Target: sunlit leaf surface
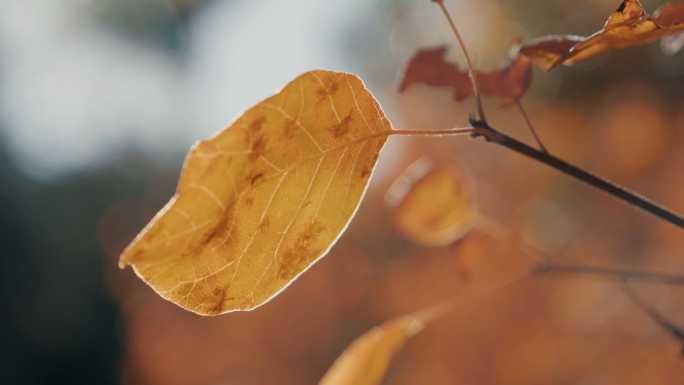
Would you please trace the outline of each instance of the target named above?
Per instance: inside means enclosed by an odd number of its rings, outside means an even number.
[[[422,158],[412,164],[393,184],[390,188],[387,195],[387,201],[394,206],[394,224],[398,231],[413,241],[426,246],[440,246],[454,242],[468,232],[471,228],[476,214],[470,203],[468,191],[461,182],[462,178],[458,171],[451,165],[436,163],[428,158]]]
[[[529,57],[541,68],[547,71],[560,64],[570,65],[581,61],[603,52],[618,48],[624,48],[644,44],[659,39],[668,35],[679,34],[684,28],[684,0],[663,5],[650,16],[646,14],[640,3],[636,0],[625,0],[620,6],[610,17],[602,30],[588,37],[554,35],[536,39],[522,46],[520,53]],[[666,52],[671,55],[682,47],[675,37],[665,41]]]
[[[132,265],[137,274],[163,297],[191,311],[205,315],[214,315],[237,310],[249,310],[269,300],[326,253],[347,225],[358,207],[387,136],[378,134],[391,131],[391,126],[372,95],[355,75],[318,70],[306,73],[285,86],[280,92],[253,107],[212,138],[196,143],[186,158],[176,194],[122,254],[119,266]]]

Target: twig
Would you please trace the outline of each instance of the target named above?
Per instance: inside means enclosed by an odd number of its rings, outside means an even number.
[[[636,269],[612,268],[607,268],[577,264],[557,263],[549,262],[550,258],[542,251],[535,247],[523,238],[499,224],[478,214],[475,223],[476,228],[502,241],[518,241],[522,244],[516,245],[522,252],[536,263],[533,269],[533,273],[542,274],[569,275],[592,275],[604,278],[657,283],[661,284],[684,285],[684,275],[677,275],[665,274]]]
[[[622,289],[625,294],[644,312],[656,323],[662,328],[681,342],[684,343],[684,331],[671,323],[664,317],[654,309],[645,303],[629,285],[625,280]],[[681,351],[684,356],[684,346]]]
[[[483,136],[488,140],[534,159],[605,192],[670,223],[680,228],[684,229],[684,218],[653,202],[608,180],[601,178],[575,166],[569,164],[545,152],[533,148],[496,130],[483,121],[476,120],[471,118],[470,122],[472,126],[481,128],[484,130],[472,132],[471,136],[476,137]]]
[[[516,104],[521,115],[534,138],[540,148],[541,151],[545,153],[549,153],[548,152],[545,147],[542,143],[540,139],[532,125],[528,117],[519,100],[516,100]]]
[[[535,272],[542,274],[584,275],[593,275],[602,277],[634,281],[639,281],[666,284],[680,285],[684,284],[684,276],[680,276],[664,274],[635,269],[622,269],[606,268],[576,265],[545,263],[540,263],[535,268]]]
[[[534,262],[538,264],[543,264],[547,261],[548,257],[543,253],[532,245],[521,235],[516,233],[488,218],[478,212],[474,223],[474,227],[483,232],[499,240],[513,243],[520,251]]]
[[[479,118],[482,122],[486,122],[486,120],[482,106],[480,94],[480,90],[477,76],[464,43],[449,13],[444,5],[444,0],[432,0],[433,2],[438,4],[446,17],[455,35],[464,54],[468,66],[469,74],[472,82],[474,94],[476,98]]]

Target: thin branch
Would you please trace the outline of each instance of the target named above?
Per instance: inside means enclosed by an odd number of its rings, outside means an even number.
[[[520,234],[513,232],[506,227],[484,216],[478,212],[474,221],[474,227],[479,230],[501,241],[510,242],[534,262],[538,264],[543,264],[547,261],[548,257],[544,255],[541,251],[536,248]]]
[[[607,268],[583,265],[579,264],[555,263],[549,262],[550,258],[545,253],[534,246],[522,237],[493,221],[478,214],[474,224],[476,228],[502,241],[519,242],[516,247],[536,263],[533,269],[534,273],[538,274],[571,275],[591,275],[603,278],[657,283],[661,284],[684,285],[684,275],[675,275],[665,274],[636,269],[612,268]]]
[[[662,328],[681,342],[684,343],[684,331],[671,323],[664,317],[654,309],[645,303],[628,284],[627,282],[623,282],[623,292],[645,313],[656,323]],[[681,351],[684,355],[684,346]]]
[[[639,281],[665,284],[680,285],[684,285],[684,276],[670,275],[636,269],[608,268],[564,264],[542,263],[535,266],[535,272],[541,274],[579,275],[592,275],[607,278],[619,279],[631,281]]]
[[[631,205],[641,209],[680,228],[684,229],[684,218],[636,193],[626,189],[612,182],[592,174],[589,172],[565,162],[545,152],[533,148],[496,130],[483,121],[479,121],[471,118],[470,122],[473,127],[479,127],[484,130],[473,132],[472,137],[484,136],[487,140],[495,143],[527,156],[588,184]]]
[[[532,125],[525,111],[522,106],[521,102],[517,99],[515,104],[516,104],[520,113],[524,120],[526,124],[542,152],[547,153],[549,153],[548,152],[545,147],[542,143],[540,139]]]
[[[468,66],[469,74],[472,82],[474,94],[476,98],[479,118],[482,122],[486,122],[486,120],[482,106],[480,94],[480,90],[478,80],[468,53],[464,43],[449,13],[444,5],[444,0],[432,0],[433,2],[438,4],[446,17],[453,31],[464,54]]]

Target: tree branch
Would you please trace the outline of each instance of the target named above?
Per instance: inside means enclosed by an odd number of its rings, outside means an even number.
[[[545,148],[530,121],[525,111],[522,106],[521,102],[518,100],[514,103],[516,104],[521,115],[523,119],[530,131],[538,145],[541,151],[545,153],[548,153],[547,149]]]
[[[641,209],[684,230],[684,218],[653,202],[639,195],[616,184],[575,166],[569,164],[545,152],[536,149],[527,145],[500,132],[489,126],[487,122],[471,118],[470,122],[473,127],[484,129],[471,133],[472,137],[484,136],[487,140],[495,143],[527,156],[588,184],[631,205]]]
[[[448,11],[444,5],[444,0],[432,0],[433,2],[438,4],[447,19],[450,26],[456,37],[465,57],[469,72],[469,74],[473,88],[473,92],[476,98],[479,118],[481,121],[486,122],[486,120],[482,106],[478,79],[464,43]]]
[[[681,342],[684,343],[684,331],[674,325],[654,309],[645,303],[628,284],[627,282],[623,282],[623,292],[644,312],[656,323],[662,328]],[[684,356],[684,346],[681,351]]]
[[[684,285],[684,276],[680,276],[656,273],[637,269],[606,268],[577,265],[546,263],[541,263],[536,266],[534,270],[536,273],[543,274],[580,275],[593,275],[608,278],[620,279],[624,280],[650,282],[663,284]]]

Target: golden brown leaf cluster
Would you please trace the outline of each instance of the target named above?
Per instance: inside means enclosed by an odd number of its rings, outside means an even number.
[[[521,48],[520,53],[529,57],[543,70],[547,71],[560,64],[571,65],[612,49],[624,48],[644,44],[684,30],[684,2],[680,1],[666,4],[654,12],[653,16],[648,16],[638,0],[625,0],[620,6],[610,17],[602,30],[588,37],[554,35],[540,38],[525,44]],[[671,49],[671,54],[676,52]]]
[[[663,38],[667,38],[663,45],[669,55],[675,54],[684,44],[684,39],[681,33],[684,29],[684,0],[663,5],[650,17],[637,0],[624,0],[620,6],[610,17],[602,30],[588,37],[569,35],[549,35],[521,44],[519,36],[512,39],[513,44],[505,60],[499,68],[491,72],[475,71],[482,94],[498,97],[504,106],[517,102],[530,87],[532,80],[531,62],[537,65],[546,72],[561,64],[571,65],[610,50],[640,45]],[[425,49],[418,51],[408,64],[399,91],[404,91],[410,84],[419,83],[437,86],[447,86],[455,89],[454,97],[458,102],[466,99],[472,92],[472,86],[467,69],[461,70],[454,65],[444,61],[445,48]]]

